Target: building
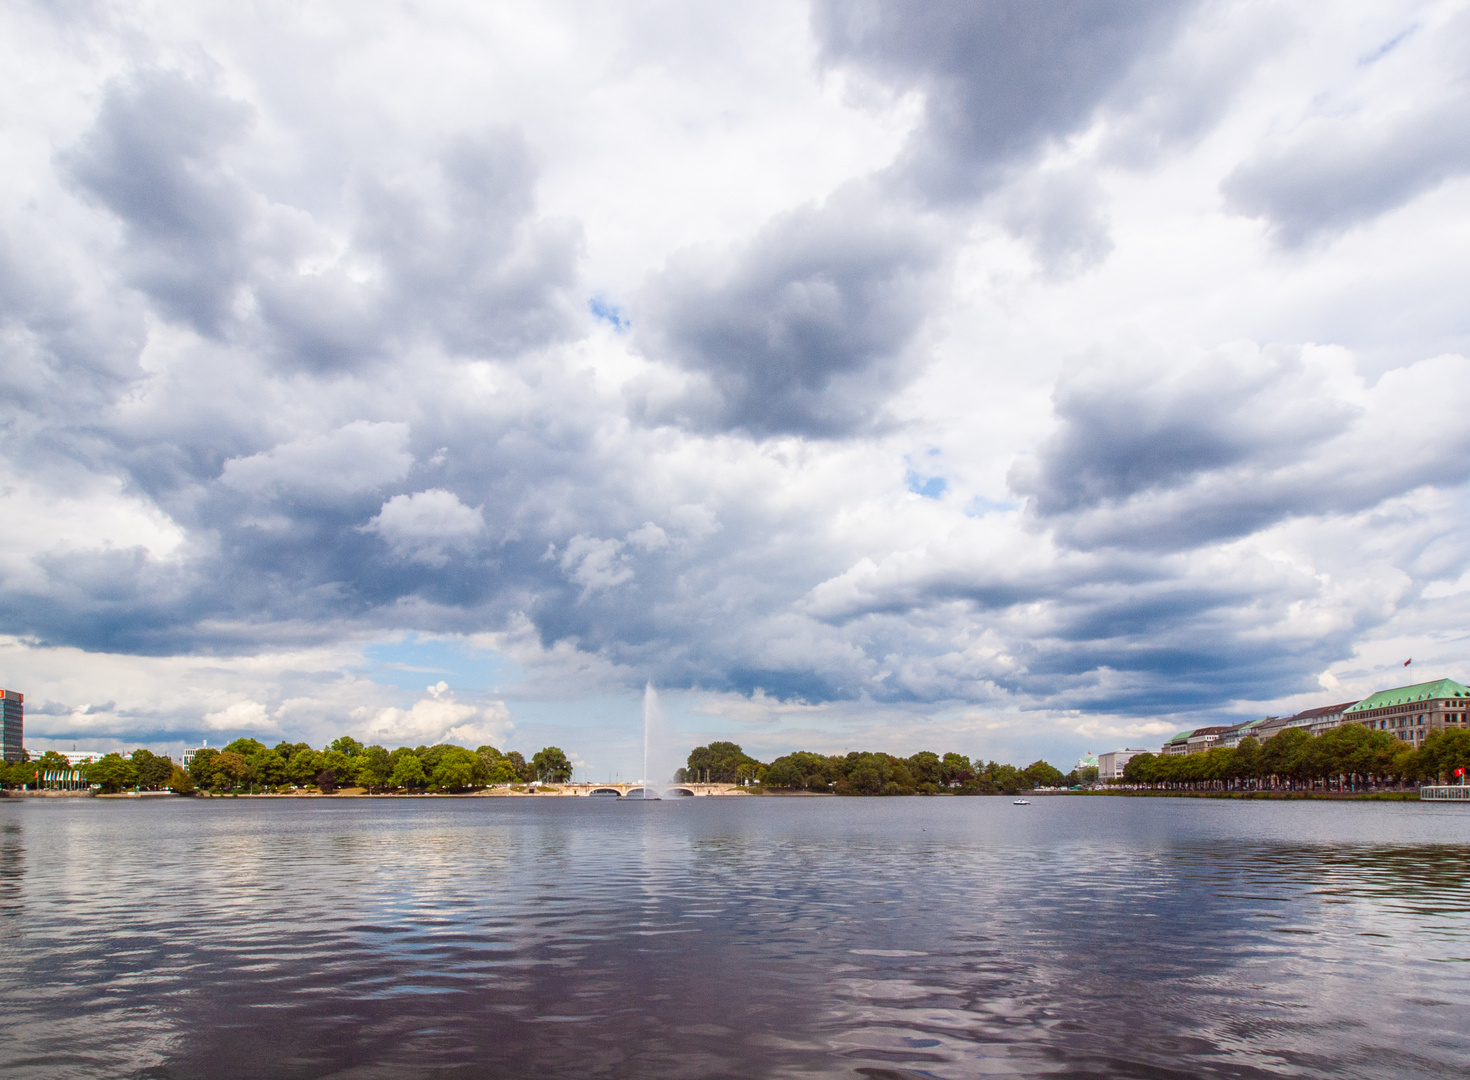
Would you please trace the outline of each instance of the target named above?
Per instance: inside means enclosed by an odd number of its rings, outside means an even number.
[[[1183,754],[1187,752],[1187,744],[1189,739],[1195,732],[1191,729],[1178,733],[1165,743],[1160,751],[1161,755],[1168,755]]]
[[[1468,730],[1467,714],[1470,710],[1470,688],[1450,679],[1442,679],[1437,681],[1396,688],[1379,692],[1343,710],[1341,721],[1362,723],[1371,729],[1389,732],[1402,741],[1419,747],[1430,732],[1438,730]]]
[[[23,745],[23,694],[10,690],[0,689],[0,757],[8,763],[26,760]]]
[[[1122,749],[1098,755],[1099,780],[1104,781],[1111,779],[1121,779],[1127,762],[1135,756],[1151,751],[1132,749]]]
[[[1316,736],[1343,724],[1346,710],[1358,703],[1351,701],[1305,711],[1292,719],[1305,719],[1312,734]]]
[[[1093,755],[1091,751],[1087,751],[1077,762],[1074,768],[1078,771],[1088,768],[1100,768],[1099,758]]]
[[[1259,737],[1256,733],[1260,726],[1267,722],[1263,719],[1256,719],[1243,722],[1228,728],[1218,736],[1215,745],[1220,748],[1235,749],[1245,737]]]
[[[203,749],[207,748],[207,740],[203,740],[201,746],[197,748],[185,749],[182,755],[183,767],[187,769],[196,755]]]
[[[1202,753],[1215,748],[1221,736],[1230,729],[1231,725],[1219,725],[1194,730],[1187,738],[1185,752],[1189,754]]]

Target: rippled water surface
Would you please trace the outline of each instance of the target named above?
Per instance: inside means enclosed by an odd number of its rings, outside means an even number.
[[[645,804],[586,799],[0,800],[0,1070],[10,1077],[867,1076],[1465,1076],[1470,1063],[1470,808],[1396,804],[1249,803],[1068,797],[1019,808],[1002,799],[691,799]]]

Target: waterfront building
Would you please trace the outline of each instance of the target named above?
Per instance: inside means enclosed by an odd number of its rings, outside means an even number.
[[[194,757],[203,749],[207,748],[207,740],[203,740],[201,746],[197,748],[185,749],[182,756],[183,764],[183,768],[187,769],[190,765]]]
[[[1194,733],[1193,729],[1178,732],[1165,743],[1159,752],[1164,755],[1186,754],[1188,740]]]
[[[1215,743],[1216,747],[1233,749],[1237,747],[1242,739],[1249,737],[1256,737],[1256,730],[1266,721],[1262,719],[1256,719],[1243,722],[1228,728],[1218,736]]]
[[[1099,780],[1104,781],[1111,779],[1121,779],[1127,762],[1133,757],[1150,751],[1135,749],[1122,749],[1098,755]]]
[[[1077,762],[1073,769],[1080,771],[1087,768],[1100,768],[1100,758],[1094,755],[1088,750]]]
[[[1308,726],[1311,733],[1316,736],[1343,724],[1346,710],[1357,704],[1356,700],[1305,711],[1292,718],[1296,723]]]
[[[1218,725],[1194,730],[1187,739],[1185,753],[1190,754],[1202,753],[1215,748],[1221,735],[1230,730],[1230,725]]]
[[[23,744],[23,694],[7,689],[0,689],[0,759],[7,763],[19,762],[25,760]]]
[[[1450,678],[1381,691],[1343,710],[1342,722],[1357,722],[1375,730],[1387,731],[1400,740],[1420,747],[1429,733],[1438,730],[1470,730],[1466,715],[1470,710],[1470,689]]]

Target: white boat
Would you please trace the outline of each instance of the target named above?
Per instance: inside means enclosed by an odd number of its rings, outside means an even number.
[[[1023,798],[1015,799],[1012,805],[1017,806],[1027,806],[1031,805],[1029,801]]]

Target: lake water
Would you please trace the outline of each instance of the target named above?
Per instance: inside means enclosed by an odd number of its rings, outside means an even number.
[[[0,1071],[8,1077],[480,1077],[1464,1076],[1470,1069],[1470,807],[1045,797],[1022,809],[1006,799],[689,799],[646,804],[584,799],[343,800],[0,800]]]

